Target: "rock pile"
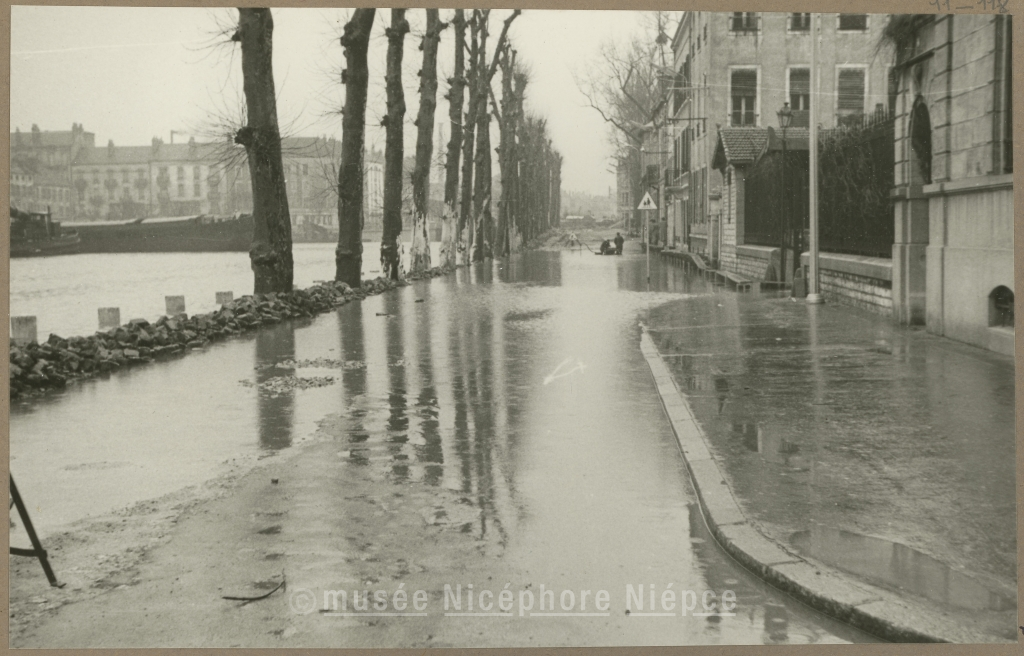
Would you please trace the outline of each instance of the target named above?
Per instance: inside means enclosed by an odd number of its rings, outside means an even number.
[[[308,289],[241,297],[208,314],[163,316],[152,323],[144,319],[135,319],[124,325],[83,337],[63,338],[52,333],[46,342],[20,346],[10,343],[10,399],[65,386],[69,380],[90,377],[204,348],[209,342],[220,340],[288,319],[311,317],[329,311],[346,303],[408,284],[412,280],[442,276],[451,270],[438,267],[421,273],[411,274],[404,280],[394,281],[380,277],[364,281],[359,289],[352,289],[344,282],[322,282]]]

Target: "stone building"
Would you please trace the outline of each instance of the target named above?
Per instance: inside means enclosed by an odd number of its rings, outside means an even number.
[[[741,202],[725,203],[726,169],[716,170],[712,165],[720,130],[760,129],[759,143],[766,143],[765,127],[778,127],[777,113],[787,101],[793,113],[793,128],[807,128],[811,98],[810,63],[810,14],[754,12],[685,12],[673,37],[674,81],[670,94],[671,156],[667,185],[670,207],[669,247],[686,248],[721,262],[722,266],[736,271],[740,258],[765,258],[766,252],[748,243],[742,229]],[[825,128],[857,121],[880,105],[887,106],[892,95],[889,60],[877,54],[877,46],[888,15],[820,14],[821,45],[818,52],[820,87],[819,124]]]
[[[46,211],[48,205],[54,219],[65,221],[74,217],[75,193],[72,185],[71,164],[80,151],[94,147],[94,134],[84,130],[81,124],[73,124],[71,131],[43,131],[34,123],[30,133],[26,134],[17,129],[10,136],[11,190],[11,202],[21,209],[36,211]]]
[[[895,320],[905,324],[925,324],[928,331],[1008,354],[1014,352],[1014,298],[1011,17],[1007,15],[908,15],[895,17],[898,84],[894,204],[897,240],[893,247],[893,311]]]
[[[200,143],[192,139],[187,143],[168,144],[154,137],[149,146],[117,146],[111,141],[104,147],[89,146],[78,151],[72,161],[72,213],[78,221],[121,220],[158,216],[227,215],[252,212],[251,180],[243,148],[229,141]],[[307,225],[319,226],[330,232],[337,232],[337,165],[340,160],[340,141],[325,137],[285,137],[282,142],[282,156],[292,224],[296,228]],[[364,186],[364,209],[368,226],[379,229],[383,192],[383,156],[375,150],[366,155]],[[26,186],[23,173],[19,171],[19,189]]]

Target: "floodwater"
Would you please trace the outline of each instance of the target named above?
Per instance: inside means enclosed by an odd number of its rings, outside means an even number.
[[[792,543],[800,550],[810,556],[884,586],[891,587],[925,597],[940,604],[974,610],[1003,611],[1016,608],[1016,599],[1011,596],[992,590],[971,578],[928,555],[904,545],[891,541],[827,527],[816,528],[792,535]]]
[[[219,308],[214,300],[216,292],[232,291],[236,298],[252,293],[253,279],[248,252],[222,252],[218,253],[133,253],[87,254],[34,258],[10,259],[10,316],[36,316],[39,340],[44,341],[51,332],[63,337],[92,335],[98,328],[98,308],[120,307],[122,324],[135,317],[152,321],[165,313],[165,296],[184,295],[188,314],[205,313]],[[295,243],[293,247],[295,288],[306,288],[318,281],[335,279],[335,243]],[[380,276],[379,243],[364,242],[363,279]],[[431,244],[434,261],[438,258],[439,242]],[[405,266],[409,267],[409,255],[406,247]]]
[[[651,335],[695,415],[745,511],[773,536],[831,565],[962,618],[970,610],[974,627],[985,622],[991,635],[1013,640],[1016,634],[1017,544],[1014,359],[895,324],[884,317],[833,305],[811,306],[786,299],[735,294],[681,298],[651,310]]]
[[[501,555],[487,571],[497,580],[545,582],[554,591],[610,590],[615,614],[610,617],[548,617],[531,626],[533,644],[746,644],[862,642],[873,638],[822,616],[761,583],[719,550],[706,528],[646,362],[639,352],[639,326],[653,307],[675,298],[712,294],[704,284],[654,260],[649,293],[642,256],[594,257],[589,253],[531,252],[492,265],[480,265],[350,304],[309,321],[282,323],[252,336],[216,344],[201,353],[73,386],[59,396],[13,406],[11,420],[12,470],[45,535],[77,519],[201,482],[221,472],[231,458],[254,458],[327,438],[339,442],[338,477],[353,466],[398,486],[411,482],[458,492],[477,510],[462,530],[501,545]],[[664,591],[735,592],[734,611],[715,605],[701,616],[661,615],[623,614],[629,585],[649,587],[662,600]],[[442,645],[489,646],[518,644],[525,639],[515,623],[496,624],[491,618],[462,617],[444,621],[437,639]],[[438,584],[459,581],[460,572],[439,572]],[[333,430],[327,437],[316,429],[328,417]]]

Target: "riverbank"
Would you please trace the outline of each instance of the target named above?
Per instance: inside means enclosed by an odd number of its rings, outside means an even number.
[[[404,279],[396,281],[379,277],[373,280],[365,280],[360,288],[352,289],[344,282],[323,282],[306,289],[283,293],[247,295],[223,305],[217,311],[189,316],[185,314],[161,317],[152,323],[144,319],[134,319],[123,325],[85,337],[64,338],[52,333],[45,342],[19,346],[10,340],[10,398],[15,399],[61,388],[74,381],[102,375],[203,349],[210,343],[257,330],[260,326],[274,324],[287,319],[308,318],[414,281],[449,274],[452,268],[434,267],[424,272],[410,274]]]

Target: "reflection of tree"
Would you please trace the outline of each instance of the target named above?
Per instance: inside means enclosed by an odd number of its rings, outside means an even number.
[[[387,451],[392,458],[391,465],[391,473],[396,480],[406,480],[409,476],[409,464],[404,449],[409,440],[409,424],[405,366],[394,366],[396,361],[416,357],[416,354],[405,354],[402,333],[401,315],[402,311],[400,295],[394,294],[387,294],[382,297],[385,313],[393,316],[385,322],[386,368],[389,381],[388,390]]]
[[[294,408],[294,390],[283,390],[272,394],[259,389],[257,402],[260,445],[263,449],[277,450],[291,446]],[[275,377],[285,375],[294,375],[295,370],[269,366],[283,360],[293,360],[295,355],[294,325],[289,320],[272,326],[265,326],[258,331],[256,338],[256,354],[257,364],[262,366],[256,373],[256,384],[261,384]]]
[[[420,311],[416,313],[413,335],[420,340],[420,345],[415,355],[418,359],[419,383],[419,391],[416,398],[420,430],[424,444],[415,446],[417,459],[423,465],[423,483],[434,486],[441,485],[444,461],[439,416],[439,402],[433,365],[431,331],[431,305],[429,297]],[[429,285],[421,293],[429,295]],[[413,355],[406,348],[406,358]],[[447,371],[440,374],[446,375]]]

